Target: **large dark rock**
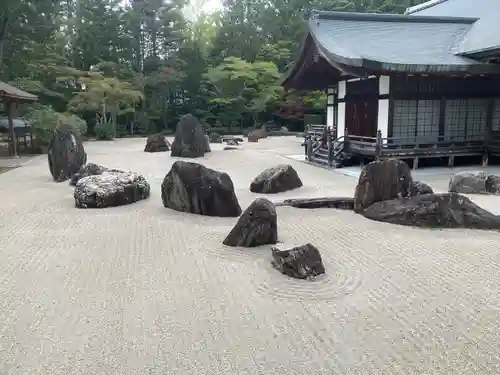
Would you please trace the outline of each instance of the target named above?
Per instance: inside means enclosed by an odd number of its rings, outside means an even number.
[[[187,114],[181,118],[177,126],[175,138],[171,146],[171,156],[176,157],[181,157],[192,158],[203,157],[205,153],[205,141],[204,130],[197,118],[189,114]]]
[[[252,203],[244,212],[223,242],[224,245],[230,246],[253,247],[269,244],[276,244],[278,236],[277,231],[277,216],[274,204],[268,200],[263,198],[259,198]]]
[[[81,167],[78,172],[73,175],[70,181],[71,185],[75,186],[80,179],[90,176],[95,175],[99,175],[105,172],[110,172],[123,173],[123,171],[115,169],[109,169],[103,166],[96,164],[92,163],[88,163]]]
[[[424,183],[419,181],[413,180],[411,184],[410,191],[410,196],[414,196],[428,194],[434,194],[433,189],[428,185]]]
[[[337,198],[333,197],[323,197],[321,198],[305,198],[289,199],[285,200],[281,203],[275,204],[278,206],[290,206],[296,208],[310,209],[325,208],[330,208],[346,210],[354,210],[354,198],[341,197]]]
[[[481,171],[477,172],[460,172],[455,174],[450,178],[449,185],[449,192],[452,192],[466,194],[492,194],[496,195],[500,194],[500,176],[489,175]]]
[[[208,135],[203,136],[205,137],[205,153],[207,153],[211,152],[210,143],[210,141]]]
[[[366,208],[377,202],[394,199],[400,197],[406,197],[410,195],[411,191],[412,178],[410,169],[406,163],[399,160],[392,159],[381,161],[375,161],[368,164],[362,169],[355,191],[354,200],[354,208],[356,212],[361,212]]]
[[[406,198],[400,198],[376,203],[365,209],[363,213],[365,217],[373,220],[409,226],[441,228],[459,228],[482,229],[500,229],[500,217],[489,212],[476,205],[468,198],[459,194],[453,193],[445,194],[429,194]]]
[[[325,273],[325,270],[319,250],[314,246],[309,243],[308,244],[293,248],[289,250],[282,250],[275,248],[272,249],[272,254],[273,258],[272,265],[282,273],[291,277],[301,279],[313,278],[317,276]]]
[[[103,172],[102,174],[85,177],[79,180],[76,185],[74,195],[76,208],[100,208],[124,205],[130,204],[149,197],[150,195],[150,186],[144,177],[139,174],[128,172]]]
[[[87,157],[82,143],[78,135],[73,130],[71,126],[63,125],[57,128],[50,143],[48,151],[48,162],[50,171],[55,182],[61,182],[69,179],[86,163]]]
[[[234,186],[230,177],[225,173],[213,170],[196,163],[178,161],[173,164],[171,169],[165,177],[161,187],[161,194],[164,207],[170,208],[179,211],[209,216],[230,217],[238,217],[241,213],[241,208],[234,191]]]
[[[162,134],[155,134],[148,137],[146,143],[144,151],[147,152],[153,153],[158,152],[166,152],[170,150],[170,145],[168,141],[164,135]]]
[[[294,168],[290,165],[282,164],[265,170],[251,181],[250,191],[256,193],[271,194],[283,192],[301,187],[303,186],[302,182]]]

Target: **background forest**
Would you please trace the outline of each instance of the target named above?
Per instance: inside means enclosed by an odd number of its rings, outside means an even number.
[[[54,127],[63,122],[71,123],[82,132],[104,139],[131,134],[145,134],[173,129],[181,115],[191,113],[212,126],[232,131],[266,121],[274,121],[296,131],[303,127],[304,114],[318,113],[322,115],[325,107],[325,98],[322,92],[283,92],[279,85],[280,78],[291,65],[303,36],[305,20],[312,9],[364,12],[403,13],[406,7],[423,2],[423,0],[224,0],[221,9],[207,13],[199,11],[204,5],[202,1],[188,3],[184,0],[1,0],[0,5],[0,79],[39,96],[39,103],[35,106],[18,108],[18,115],[27,117],[34,127],[40,140],[51,134]]]

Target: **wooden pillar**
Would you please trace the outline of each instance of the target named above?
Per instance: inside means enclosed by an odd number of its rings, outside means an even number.
[[[313,142],[311,136],[309,136],[306,142],[307,159],[308,161],[312,161],[312,160]]]
[[[483,167],[487,166],[489,161],[489,153],[490,145],[492,137],[492,126],[495,101],[494,99],[489,99],[487,106],[487,111],[485,131],[484,138],[484,147],[482,163]]]
[[[17,149],[17,143],[15,131],[13,121],[13,106],[12,102],[8,101],[5,104],[9,127],[9,131],[12,144],[12,151],[15,158],[18,158]]]

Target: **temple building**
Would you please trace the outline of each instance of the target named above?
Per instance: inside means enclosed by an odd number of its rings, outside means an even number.
[[[327,125],[333,138],[344,138],[352,153],[372,158],[396,157],[415,158],[422,157],[446,157],[482,155],[487,163],[488,155],[500,154],[500,0],[434,0],[408,9],[404,15],[384,14],[369,14],[319,11],[314,13],[308,21],[308,31],[297,60],[282,83],[285,89],[328,90]]]

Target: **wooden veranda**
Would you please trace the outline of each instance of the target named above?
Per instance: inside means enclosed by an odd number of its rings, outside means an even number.
[[[14,105],[21,104],[35,103],[38,99],[35,95],[28,93],[8,84],[0,81],[0,103],[4,104],[6,114],[8,119],[9,129],[9,143],[12,150],[12,154],[17,158],[18,157],[16,136],[13,122],[14,110],[13,112]]]

